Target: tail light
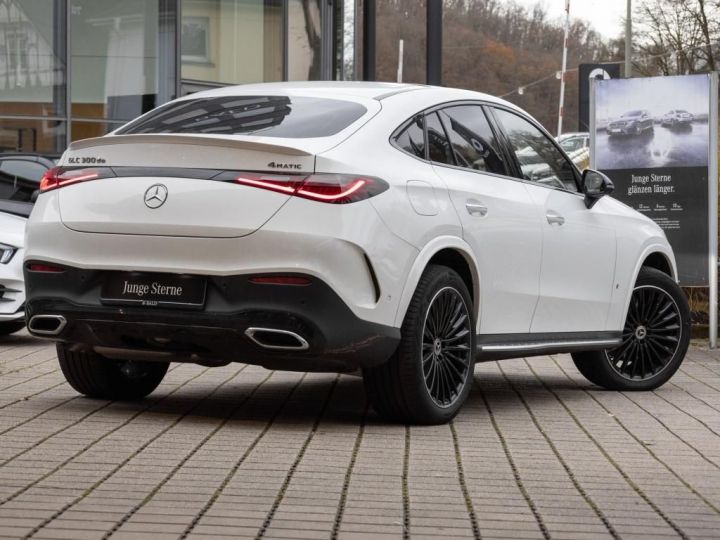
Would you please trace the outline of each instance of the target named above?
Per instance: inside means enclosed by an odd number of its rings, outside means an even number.
[[[388,183],[378,178],[369,176],[322,173],[314,174],[306,177],[298,175],[278,175],[255,173],[244,173],[234,179],[236,183],[266,189],[325,203],[342,204],[357,202],[377,195],[388,189]]]
[[[86,181],[116,176],[109,167],[86,168],[68,167],[54,167],[45,172],[40,183],[40,191],[45,192],[69,185]]]
[[[308,175],[225,171],[212,176],[212,180],[231,181],[244,185],[273,191],[325,203],[340,204],[352,203],[370,198],[387,190],[389,186],[385,181],[372,176],[323,173]],[[55,167],[45,173],[40,184],[40,191],[45,192],[74,184],[103,178],[116,177],[115,171],[109,167]],[[152,175],[158,173],[148,170],[145,174]]]
[[[234,181],[240,184],[266,189],[283,193],[290,195],[294,194],[304,181],[306,177],[295,175],[281,175],[244,172],[239,176],[234,177]]]

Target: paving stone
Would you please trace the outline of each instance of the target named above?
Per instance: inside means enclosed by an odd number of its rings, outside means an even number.
[[[214,369],[191,365],[174,365],[156,392],[138,403],[115,403],[78,397],[64,381],[51,346],[22,333],[0,341],[0,538],[99,539],[111,533],[113,539],[227,538],[399,538],[405,530],[409,538],[550,538],[579,540],[601,538],[717,538],[720,527],[720,353],[693,346],[684,364],[669,383],[654,392],[625,394],[600,390],[581,377],[567,355],[478,364],[469,400],[452,425],[407,427],[382,421],[366,406],[361,378],[347,375],[270,372],[259,367],[236,364]]]

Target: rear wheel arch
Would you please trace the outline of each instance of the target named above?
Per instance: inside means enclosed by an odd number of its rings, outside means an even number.
[[[400,327],[403,321],[412,297],[423,273],[429,265],[440,265],[449,267],[458,273],[467,287],[473,302],[473,307],[477,322],[479,324],[480,313],[479,311],[480,279],[477,262],[469,245],[459,238],[450,236],[436,238],[425,246],[417,257],[408,275],[400,300],[395,321],[395,326]]]
[[[434,254],[428,262],[426,266],[432,264],[446,266],[457,272],[463,280],[469,291],[474,304],[476,304],[476,297],[475,293],[477,286],[470,264],[471,264],[463,253],[454,248],[444,248]]]

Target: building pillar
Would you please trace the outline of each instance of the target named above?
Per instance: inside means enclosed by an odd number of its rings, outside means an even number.
[[[442,85],[442,0],[427,0],[426,29],[426,82],[430,85]]]
[[[363,81],[372,81],[376,80],[376,0],[364,0],[363,13],[363,60],[362,64],[363,70]]]

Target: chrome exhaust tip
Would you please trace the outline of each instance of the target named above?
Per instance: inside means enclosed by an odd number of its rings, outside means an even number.
[[[292,331],[268,328],[250,327],[245,330],[244,334],[257,345],[265,349],[280,350],[293,350],[300,351],[309,349],[309,344],[303,337]]]
[[[28,330],[33,334],[46,336],[54,336],[60,334],[67,324],[67,320],[62,315],[35,315],[30,320],[28,324]]]

